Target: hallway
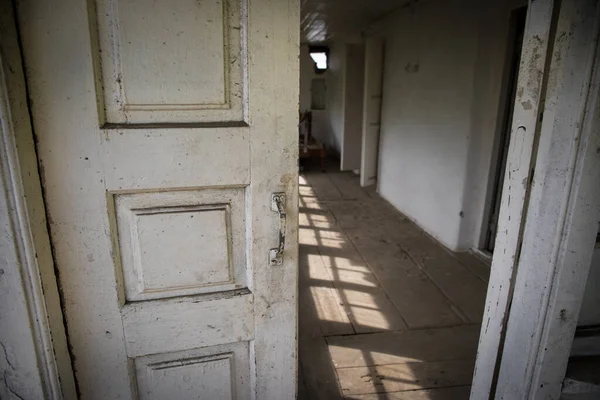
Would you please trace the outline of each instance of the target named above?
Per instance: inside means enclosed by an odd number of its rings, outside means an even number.
[[[439,400],[468,398],[486,292],[489,268],[475,257],[465,254],[452,255],[405,218],[370,188],[366,190],[360,187],[357,177],[349,173],[330,171],[326,173],[308,171],[300,175],[299,258],[299,350],[300,366],[299,399],[430,399]]]

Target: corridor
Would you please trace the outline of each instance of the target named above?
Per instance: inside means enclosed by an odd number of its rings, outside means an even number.
[[[313,170],[300,175],[299,325],[299,399],[426,399],[439,400],[468,398],[485,299],[489,267],[469,254],[450,254],[372,190],[360,188],[357,176],[344,172],[317,172]]]

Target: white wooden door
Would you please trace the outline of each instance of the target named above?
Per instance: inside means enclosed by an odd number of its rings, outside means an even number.
[[[18,15],[39,162],[52,241],[78,389],[82,399],[293,399],[296,385],[297,203],[297,145],[299,5],[296,0],[19,0]],[[280,235],[280,214],[272,210],[272,194],[280,192],[286,195],[287,231]],[[270,262],[269,253],[287,233],[282,266]]]
[[[374,36],[365,38],[365,70],[363,100],[363,114],[361,139],[362,143],[361,154],[360,183],[362,187],[373,185],[377,182],[377,176],[381,114],[383,83],[384,53],[385,45],[382,37]]]

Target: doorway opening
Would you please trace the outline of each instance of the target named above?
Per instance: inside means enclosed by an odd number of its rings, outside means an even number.
[[[300,73],[299,286],[299,391],[301,399],[360,398],[393,398],[392,392],[409,392],[418,398],[468,399],[490,271],[489,265],[469,249],[479,247],[488,186],[501,182],[498,163],[504,162],[515,89],[526,8],[514,11],[499,0],[495,12],[483,8],[466,15],[458,0],[446,5],[412,4],[405,8],[390,7],[373,18],[373,5],[333,6],[331,10],[312,9],[319,1],[303,3]],[[328,50],[328,69],[319,73],[311,56],[310,20],[324,36],[320,38]]]
[[[507,64],[505,74],[503,96],[501,116],[495,149],[492,160],[492,180],[489,207],[489,216],[486,222],[483,250],[492,254],[494,250],[501,204],[502,190],[506,168],[508,152],[511,134],[511,127],[516,94],[519,65],[527,11],[527,7],[522,7],[512,12],[509,40],[507,48]]]
[[[226,11],[251,25],[227,25],[227,36],[200,3],[192,5],[207,24],[190,17],[186,35],[166,29],[145,30],[139,19],[164,20],[176,27],[191,14],[184,8],[118,11],[139,58],[154,61],[143,65],[125,56],[121,60],[128,70],[144,69],[126,78],[111,73],[116,58],[133,53],[113,45],[112,15],[98,12],[99,38],[89,38],[87,13],[45,13],[43,0],[18,9],[28,90],[36,101],[23,119],[33,123],[39,145],[29,145],[41,168],[48,232],[61,291],[67,332],[74,368],[81,393],[102,393],[108,397],[135,397],[136,393],[176,398],[199,392],[203,397],[288,398],[296,388],[296,342],[300,349],[299,399],[465,398],[469,396],[490,268],[466,249],[475,244],[493,252],[514,106],[524,105],[516,88],[526,9],[512,10],[501,0],[470,8],[459,0],[444,2],[410,2],[398,8],[395,0],[383,0],[372,6],[358,0],[304,1],[302,26],[310,25],[301,48],[300,110],[297,114],[296,8],[273,2],[247,4],[233,1],[213,3],[215,16]],[[155,101],[156,94],[173,96],[154,110],[123,106],[125,91],[95,92],[98,81],[126,86],[140,100]],[[222,108],[183,107],[176,100],[203,94],[216,97],[224,87],[232,103]],[[193,58],[171,65],[171,45],[154,39],[159,33],[193,51],[205,65],[199,69]],[[584,307],[578,321],[587,338],[597,334],[598,314]],[[217,50],[211,59],[196,45],[198,36],[219,38],[202,50]],[[296,176],[296,133],[304,168]],[[371,144],[371,168],[365,173],[365,142]],[[552,145],[577,136],[544,136]],[[597,270],[593,265],[587,285],[593,293]],[[27,22],[33,19],[50,28],[43,32]],[[165,60],[180,74],[165,73]],[[116,384],[107,386],[98,378],[106,375]],[[551,219],[534,228],[541,231],[555,221]],[[55,56],[65,49],[73,50],[68,58]],[[148,70],[165,81],[146,79]],[[299,311],[294,288],[299,276]],[[210,163],[213,169],[197,169],[200,162]],[[483,228],[487,213],[494,226]],[[596,303],[594,296],[584,299],[584,305]],[[268,109],[262,118],[245,119]],[[178,77],[191,77],[195,88]],[[251,54],[251,69],[243,62]],[[597,251],[591,264],[599,265]]]
[[[557,4],[550,3],[541,11],[532,4],[526,39],[527,3],[493,1],[469,11],[461,2],[412,2],[363,24],[358,36],[339,31],[350,10],[318,8],[320,1],[306,1],[303,21],[313,21],[330,49],[330,69],[325,73],[326,111],[319,136],[330,154],[341,154],[341,161],[326,162],[321,170],[304,169],[299,184],[300,392],[307,398],[468,398],[472,369],[464,361],[474,358],[499,222],[504,226],[511,217],[500,217],[504,181],[527,192],[533,175],[528,163],[547,159],[536,159],[539,116],[546,106],[543,102],[555,56],[560,48],[554,43],[558,23]],[[498,333],[500,348],[491,349],[504,357],[506,310],[516,313],[517,307],[510,308],[514,287],[524,292],[532,289],[512,285],[520,280],[512,269],[520,247],[500,241],[496,250],[494,285],[490,285],[484,332]],[[346,106],[358,98],[348,85],[359,83],[352,57],[356,48],[364,45],[362,148],[352,142],[357,123],[347,122],[357,114]],[[369,173],[362,164],[356,175],[348,166],[349,154],[364,152],[366,129],[373,122],[377,164]],[[383,44],[379,73],[380,91],[369,92],[369,39]],[[509,153],[513,117],[526,124],[529,141],[520,157]],[[506,229],[507,237],[516,242],[523,231],[520,219],[513,218],[512,228]],[[366,109],[372,100],[377,118],[367,118]],[[538,40],[549,46],[541,53],[531,44]],[[367,14],[356,2],[348,2],[359,15]],[[598,315],[584,306],[583,320]],[[534,203],[518,204],[510,206],[523,211]],[[487,374],[493,382],[495,357]],[[540,40],[540,25],[549,37]],[[508,174],[507,165],[521,174]],[[553,272],[538,281],[546,283]],[[503,196],[510,195],[508,183]],[[433,344],[423,339],[436,337]],[[559,90],[570,91],[568,84]]]

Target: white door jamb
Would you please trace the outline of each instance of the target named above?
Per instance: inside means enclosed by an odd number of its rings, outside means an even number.
[[[26,90],[13,9],[10,0],[1,0],[0,8],[0,131],[0,322],[0,398],[41,399],[76,399],[75,383],[73,376],[47,230],[45,212],[34,144],[26,98]]]
[[[521,59],[517,81],[517,92],[514,103],[515,107],[511,127],[511,136],[507,159],[497,233],[489,283],[471,394],[472,399],[488,399],[492,393],[499,355],[502,347],[504,329],[510,305],[516,265],[520,249],[522,228],[525,222],[525,211],[529,194],[534,154],[535,137],[538,130],[539,112],[542,107],[542,98],[548,46],[550,39],[550,29],[554,4],[553,0],[539,0],[530,2],[526,21]]]
[[[600,119],[599,99],[600,85],[600,53],[597,48],[599,35],[600,3],[595,0],[578,0],[555,3],[549,0],[530,1],[513,124],[508,166],[504,186],[510,189],[503,193],[499,232],[496,244],[472,390],[471,399],[559,399],[594,247],[600,214]]]
[[[600,3],[596,0],[561,1],[557,24],[535,169],[522,247],[498,379],[496,398],[513,399],[558,399],[560,395],[595,245],[600,215],[600,54],[598,47],[600,20]]]

